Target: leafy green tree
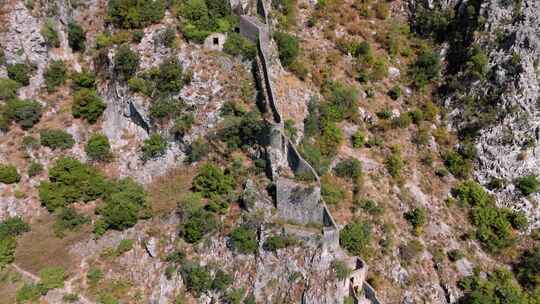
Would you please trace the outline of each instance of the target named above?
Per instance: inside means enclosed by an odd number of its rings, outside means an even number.
[[[233,248],[240,252],[244,254],[252,254],[256,252],[258,246],[257,241],[257,235],[255,230],[251,228],[242,226],[236,228],[231,232],[230,237]]]
[[[425,209],[423,208],[414,208],[404,214],[404,218],[412,225],[416,235],[420,235],[422,227],[427,223],[427,213]]]
[[[423,48],[420,53],[418,57],[414,63],[409,69],[409,73],[411,76],[413,83],[416,87],[421,88],[428,84],[429,82],[434,80],[438,78],[440,73],[441,67],[441,62],[439,54],[428,48]]]
[[[0,163],[0,182],[6,184],[11,184],[19,182],[21,177],[18,172],[16,167],[12,165],[1,165]]]
[[[153,23],[157,23],[163,18],[165,11],[165,2],[161,0],[108,0],[108,18],[112,23],[118,27],[126,29],[139,28],[143,28]]]
[[[506,270],[501,269],[493,272],[488,275],[487,279],[482,279],[478,276],[466,277],[460,281],[458,285],[464,292],[464,296],[460,299],[460,303],[469,304],[489,304],[493,303],[510,304],[526,304],[530,303],[527,295],[512,277],[511,273]]]
[[[110,144],[108,138],[103,134],[96,133],[92,135],[89,140],[85,148],[85,151],[87,155],[91,160],[96,161],[107,162],[111,160],[113,156],[111,150]]]
[[[73,99],[72,108],[72,113],[75,118],[81,117],[87,121],[92,124],[96,122],[105,110],[106,106],[105,102],[101,99],[94,89],[83,88],[75,92]]]
[[[78,90],[83,88],[92,89],[95,87],[96,77],[92,72],[83,69],[81,72],[77,72],[72,74],[71,76],[73,89]]]
[[[18,216],[13,218],[8,218],[0,222],[0,270],[6,265],[13,262],[15,254],[16,244],[16,237],[26,232],[30,231],[29,225],[23,221]]]
[[[352,270],[344,261],[340,260],[334,260],[331,265],[335,273],[337,279],[341,281],[342,280],[344,280],[348,278],[352,271]]]
[[[353,221],[345,226],[340,232],[340,242],[341,246],[347,250],[350,254],[355,255],[361,256],[365,254],[370,246],[371,236],[371,227],[367,223],[359,221]]]
[[[141,149],[143,155],[143,159],[147,160],[159,157],[164,155],[166,151],[168,144],[166,139],[157,133],[152,135],[147,139],[144,140]]]
[[[471,170],[471,165],[469,161],[463,158],[463,156],[458,153],[454,151],[450,151],[442,155],[446,166],[451,173],[458,178],[467,178]]]
[[[223,46],[223,50],[224,52],[233,56],[240,56],[247,60],[251,60],[255,58],[257,50],[255,44],[249,40],[237,33],[233,32],[228,34],[227,39]]]
[[[84,52],[85,48],[86,34],[82,26],[77,23],[73,21],[72,21],[68,23],[68,44],[71,49],[76,52],[80,51]]]
[[[142,186],[134,181],[130,178],[126,178],[113,183],[112,193],[105,198],[105,204],[99,208],[98,213],[102,216],[105,226],[110,229],[122,230],[134,226],[141,215],[141,211],[145,208],[147,208],[147,195]]]
[[[137,70],[139,65],[140,60],[140,56],[137,52],[132,50],[127,44],[123,44],[118,48],[114,57],[114,69],[116,73],[123,75],[126,80],[133,76]]]
[[[75,141],[72,135],[62,130],[58,129],[45,129],[40,131],[40,141],[41,145],[51,148],[53,150],[59,149],[63,150],[72,148],[75,143]]]
[[[207,268],[191,262],[183,265],[180,272],[188,290],[198,295],[206,291],[211,289],[212,283],[212,277],[210,272]]]
[[[51,92],[55,91],[57,87],[64,84],[67,79],[67,68],[62,60],[52,60],[48,67],[44,72],[43,76],[44,76],[46,86],[48,91]]]
[[[193,180],[192,185],[194,190],[201,193],[205,197],[210,197],[214,195],[227,195],[234,190],[234,179],[229,175],[224,173],[222,169],[215,165],[210,163],[206,163],[198,170],[198,174]]]
[[[278,250],[286,248],[290,246],[294,246],[300,242],[295,238],[291,236],[285,235],[272,235],[274,236],[269,236],[265,241],[263,245],[263,248],[268,251],[272,251],[275,252]]]
[[[183,68],[181,64],[176,57],[169,57],[162,62],[159,67],[159,74],[156,80],[156,87],[159,92],[171,93],[172,94],[180,92],[181,88],[182,88],[184,83],[183,78]]]
[[[41,296],[41,292],[39,287],[37,284],[33,284],[25,283],[17,292],[16,299],[17,303],[24,303],[29,302],[34,303],[32,302],[37,302]]]
[[[273,35],[277,43],[279,55],[280,60],[283,65],[287,67],[291,65],[297,58],[300,52],[299,47],[299,42],[298,38],[294,36],[284,32],[277,32]]]
[[[350,157],[350,158],[344,160],[340,162],[334,167],[334,171],[336,175],[344,178],[355,179],[359,178],[362,174],[362,165],[360,161],[355,158]]]
[[[218,225],[218,223],[213,213],[200,209],[194,210],[196,211],[187,212],[187,216],[185,221],[179,225],[179,234],[186,242],[191,243],[196,243],[200,241],[206,234],[210,233],[216,229]]]
[[[40,103],[33,100],[28,100],[12,99],[7,101],[4,115],[8,121],[14,121],[20,125],[24,129],[29,129],[33,127],[40,119],[42,114],[43,109]]]
[[[352,144],[353,148],[362,148],[366,142],[366,138],[365,133],[359,130],[355,132],[352,137]]]
[[[23,86],[27,86],[34,70],[34,67],[29,64],[21,63],[17,63],[15,64],[11,64],[7,66],[7,73],[9,78],[19,83]]]

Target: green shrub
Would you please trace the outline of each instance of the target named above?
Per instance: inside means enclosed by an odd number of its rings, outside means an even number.
[[[75,141],[72,135],[62,130],[58,129],[45,129],[40,132],[40,141],[41,145],[51,148],[52,150],[61,149],[63,150],[72,148],[75,143]]]
[[[329,82],[324,85],[323,92],[325,98],[329,106],[321,108],[322,114],[326,120],[338,122],[344,119],[352,119],[356,117],[358,112],[358,92],[355,87],[344,84],[340,82]]]
[[[409,73],[413,83],[416,87],[421,88],[428,84],[429,82],[434,80],[438,78],[440,73],[441,67],[441,60],[439,54],[427,48],[423,48],[415,62],[411,65],[409,69]]]
[[[20,83],[14,80],[7,78],[0,78],[0,100],[8,100],[16,97],[17,95],[17,90],[21,87]]]
[[[523,253],[514,269],[517,278],[522,285],[528,290],[532,291],[540,287],[540,247],[535,247],[528,250]]]
[[[12,64],[7,66],[7,73],[9,78],[19,83],[24,86],[27,86],[34,70],[34,67],[28,64],[20,63],[16,63],[18,64]]]
[[[471,170],[471,165],[469,161],[465,159],[458,153],[454,151],[449,151],[443,155],[443,159],[445,164],[448,169],[455,177],[460,178],[467,178]]]
[[[112,193],[105,198],[105,204],[99,207],[98,213],[102,216],[104,227],[111,229],[122,230],[131,227],[136,224],[138,218],[142,216],[141,212],[147,207],[147,195],[142,186],[130,178],[125,178],[113,183]]]
[[[174,27],[169,26],[163,31],[159,34],[159,38],[161,43],[166,47],[170,48],[174,47],[174,43],[176,38],[176,31]]]
[[[7,265],[13,262],[15,257],[16,244],[16,240],[14,237],[8,236],[9,237],[4,237],[0,238],[0,269],[2,269]]]
[[[145,35],[143,30],[134,30],[132,34],[132,42],[135,43],[140,43],[144,37],[144,35]]]
[[[81,72],[73,73],[71,77],[73,89],[78,90],[82,88],[85,88],[92,89],[95,87],[96,77],[92,72],[83,69]]]
[[[257,51],[256,45],[254,43],[240,35],[241,34],[233,32],[229,33],[226,41],[223,46],[223,50],[224,52],[233,56],[240,56],[247,60],[251,60],[255,58]]]
[[[166,93],[174,94],[180,92],[184,84],[183,73],[183,68],[181,64],[176,57],[169,57],[162,62],[159,66],[159,73],[155,79],[156,87],[159,92]]]
[[[6,102],[5,112],[4,114],[7,121],[13,121],[17,123],[24,129],[29,129],[33,127],[40,119],[42,114],[43,109],[40,103],[36,101],[32,100],[26,100],[12,99]]]
[[[38,285],[36,284],[31,284],[25,283],[17,292],[16,299],[17,303],[29,303],[27,302],[33,303],[38,301],[41,296],[41,291]]]
[[[29,177],[33,177],[38,175],[42,173],[44,168],[42,164],[38,162],[33,161],[29,166],[27,172]]]
[[[63,237],[64,235],[64,231],[68,230],[72,231],[76,230],[81,226],[90,222],[89,218],[81,214],[77,213],[75,209],[67,207],[68,208],[62,208],[56,217],[56,220],[53,227],[56,236]]]
[[[42,203],[46,206],[49,211],[53,211],[61,207],[64,207],[71,203],[78,201],[88,202],[104,196],[110,188],[102,174],[92,167],[81,163],[76,159],[69,157],[62,157],[57,159],[54,165],[49,171],[49,181],[42,181],[39,187],[39,196]]]
[[[82,117],[87,120],[91,123],[93,123],[100,117],[104,110],[106,106],[102,100],[93,89],[84,88],[75,92],[72,106],[72,110],[73,116],[77,118]]]
[[[71,49],[76,52],[85,50],[86,33],[85,32],[81,25],[73,21],[72,21],[68,23],[68,44]]]
[[[361,131],[359,130],[355,132],[352,137],[352,144],[353,148],[362,148],[366,142],[366,135]]]
[[[65,294],[62,298],[63,301],[69,303],[75,303],[79,301],[79,295],[74,293],[69,293],[71,294]]]
[[[464,254],[459,250],[457,249],[453,249],[455,250],[450,250],[447,254],[450,261],[455,262],[463,258],[464,258]]]
[[[181,111],[182,105],[176,100],[172,98],[168,97],[162,97],[150,104],[149,111],[149,115],[151,119],[160,122],[165,121],[169,119],[178,115]]]
[[[19,182],[21,177],[18,172],[16,167],[12,165],[1,165],[0,163],[0,182],[6,184],[11,184]]]
[[[323,128],[321,135],[318,142],[321,153],[326,156],[332,156],[336,154],[339,147],[343,141],[343,137],[341,129],[334,123],[326,123]]]
[[[488,71],[488,67],[489,59],[486,54],[484,50],[477,46],[472,48],[472,53],[469,59],[466,63],[466,71],[469,76],[474,79],[478,79],[480,80],[484,79]]]
[[[235,228],[231,233],[230,238],[232,247],[239,252],[245,254],[254,254],[257,250],[258,245],[257,242],[257,234],[255,230],[244,226]]]
[[[340,245],[347,250],[350,254],[355,255],[361,256],[366,254],[370,246],[371,236],[371,227],[367,223],[359,221],[353,221],[345,226],[340,232]]]
[[[110,144],[108,139],[106,135],[100,134],[93,134],[90,138],[85,148],[85,151],[90,160],[96,161],[107,162],[111,160],[113,156],[111,150]]]
[[[120,304],[120,301],[113,295],[107,292],[101,292],[98,296],[98,298],[99,304]]]
[[[209,152],[209,148],[207,144],[200,138],[194,140],[189,146],[186,152],[187,156],[187,162],[192,163],[196,162],[200,160],[206,156]]]
[[[197,175],[193,180],[192,184],[193,190],[201,193],[205,197],[209,197],[217,195],[228,195],[233,192],[235,184],[233,179],[231,175],[225,174],[223,170],[217,166],[211,163],[207,163],[200,167]]]
[[[402,94],[401,88],[399,85],[395,85],[389,90],[387,94],[392,100],[396,100],[400,98]]]
[[[274,236],[269,236],[265,241],[263,245],[263,248],[268,251],[276,252],[278,250],[286,248],[298,244],[299,241],[295,238],[291,236],[287,235],[272,235]]]
[[[0,222],[0,238],[11,237],[15,237],[30,231],[30,226],[19,217],[9,217]]]
[[[168,146],[167,140],[159,134],[152,134],[149,138],[144,140],[141,149],[143,155],[143,159],[146,160],[157,158],[164,155]]]
[[[527,175],[516,179],[516,186],[521,192],[524,196],[527,196],[540,190],[540,182],[537,177],[538,176],[532,175]]]
[[[218,269],[215,274],[214,278],[212,282],[211,288],[214,290],[221,292],[225,291],[229,285],[230,286],[232,284],[233,280],[232,276],[231,276],[222,270]]]
[[[241,304],[241,301],[244,296],[245,292],[245,290],[242,286],[242,288],[235,289],[228,291],[225,295],[224,299],[226,304]]]
[[[47,68],[44,72],[43,76],[44,76],[46,86],[48,91],[51,92],[55,91],[57,87],[63,85],[67,79],[67,68],[62,60],[52,60]]]
[[[385,162],[386,167],[390,175],[394,178],[399,178],[405,165],[405,163],[402,158],[400,152],[395,149],[394,150],[387,158]]]
[[[330,178],[330,177],[326,175],[321,178],[321,194],[324,199],[326,203],[334,205],[339,203],[345,199],[345,189],[340,185]]]
[[[161,0],[109,0],[108,3],[107,17],[113,24],[121,28],[127,29],[136,28],[143,28],[153,23],[157,23],[163,18],[165,11],[165,2]]]
[[[350,157],[350,158],[344,160],[340,162],[334,167],[334,171],[337,176],[344,178],[355,179],[359,178],[362,174],[362,165],[360,161],[355,158]]]
[[[414,208],[404,214],[404,217],[413,227],[415,234],[418,235],[421,233],[423,227],[427,222],[427,213],[425,209],[423,208]]]
[[[187,217],[185,221],[179,225],[179,234],[186,242],[191,243],[196,243],[200,241],[207,234],[213,232],[217,228],[218,224],[214,214],[210,212],[200,209],[199,209],[192,212],[188,212]]]
[[[101,270],[98,268],[94,267],[90,267],[90,268],[87,273],[86,278],[87,278],[90,285],[90,286],[94,286],[103,278],[103,274]]]
[[[181,138],[188,133],[191,129],[195,120],[195,118],[193,114],[189,113],[190,114],[184,114],[179,117],[175,119],[171,132],[174,133],[177,138]]]
[[[67,276],[63,268],[61,267],[46,267],[39,272],[40,281],[39,281],[38,285],[43,294],[46,294],[50,289],[60,288],[64,286],[64,282]]]
[[[234,150],[241,148],[247,148],[253,145],[263,142],[268,132],[268,127],[261,118],[259,111],[252,111],[244,114],[239,117],[237,116],[229,116],[224,119],[222,128],[218,133],[219,138],[226,143],[230,150]]]
[[[412,119],[409,113],[401,113],[399,117],[395,117],[392,121],[392,125],[399,128],[406,128],[410,126],[412,122]]]
[[[479,184],[471,180],[463,181],[457,188],[453,189],[453,193],[458,199],[463,206],[480,206],[480,207],[489,205],[494,204],[494,198]]]
[[[118,48],[114,57],[114,68],[115,72],[121,74],[127,80],[136,73],[139,65],[140,60],[140,56],[137,52],[132,50],[127,44],[123,44]]]
[[[298,38],[294,36],[284,32],[276,32],[274,35],[278,48],[279,56],[281,63],[286,67],[290,66],[294,62],[298,56],[300,51],[299,48],[299,42]]]
[[[122,239],[118,245],[116,249],[116,256],[120,256],[125,253],[129,251],[134,248],[133,247],[134,241],[131,239]]]
[[[463,289],[464,295],[459,303],[468,304],[508,303],[517,304],[535,303],[532,297],[530,302],[526,293],[522,290],[521,286],[517,284],[508,270],[500,269],[488,274],[487,280],[476,275],[471,277],[465,277],[459,281],[458,286]]]
[[[340,260],[334,260],[331,265],[335,274],[337,279],[341,281],[347,279],[352,272],[352,270],[344,261]]]
[[[188,290],[198,295],[199,295],[211,289],[212,281],[212,277],[210,272],[207,268],[191,262],[183,265],[180,272]]]

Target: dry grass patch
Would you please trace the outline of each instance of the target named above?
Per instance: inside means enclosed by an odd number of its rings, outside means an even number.
[[[59,238],[55,236],[53,229],[54,218],[51,214],[47,214],[37,220],[31,226],[31,231],[22,235],[18,241],[15,257],[15,263],[23,269],[36,274],[45,267],[56,266],[63,267],[68,272],[76,268],[77,262],[74,256],[69,253],[69,247],[74,244],[82,241],[90,237],[89,226],[82,227],[79,231],[71,232],[67,232],[64,238]]]
[[[154,181],[148,186],[149,197],[153,212],[156,214],[169,212],[174,210],[179,199],[185,195],[190,191],[192,180],[196,172],[196,167],[187,167],[185,168],[174,168],[163,175],[154,179]]]

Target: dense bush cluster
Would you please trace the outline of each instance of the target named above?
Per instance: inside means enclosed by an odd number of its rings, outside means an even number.
[[[12,165],[1,165],[0,163],[0,183],[9,184],[11,184],[19,182],[21,177],[18,172],[16,167]]]
[[[5,125],[0,127],[5,129],[9,128],[9,123],[14,122],[20,125],[24,129],[29,129],[33,127],[40,119],[43,111],[41,104],[37,101],[31,100],[9,99],[2,108],[0,105],[0,113],[3,119]]]
[[[359,221],[353,221],[345,226],[340,232],[340,245],[347,250],[350,254],[355,255],[361,256],[365,255],[368,251],[370,246],[371,236],[371,227],[367,223]]]
[[[532,175],[528,175],[518,178],[516,181],[516,186],[521,192],[524,196],[530,195],[530,194],[538,192],[540,189],[540,182],[537,177],[538,176]]]
[[[72,21],[68,23],[68,44],[71,49],[76,52],[80,51],[84,52],[86,45],[85,46],[86,38],[86,34],[82,26],[77,23],[73,21]]]
[[[464,296],[460,299],[460,303],[469,304],[480,304],[501,303],[524,304],[537,303],[533,296],[529,296],[514,279],[509,271],[500,269],[489,274],[487,278],[483,278],[478,275],[469,276],[464,278],[459,281],[458,286],[464,291]]]
[[[440,73],[441,67],[441,60],[439,54],[428,48],[424,47],[421,51],[416,60],[409,68],[409,73],[413,83],[417,88],[422,88],[432,81],[438,78]]]
[[[9,78],[19,83],[24,86],[27,86],[31,77],[35,69],[35,67],[27,63],[15,63],[17,64],[12,64],[7,66],[7,73]]]
[[[14,80],[7,78],[0,78],[0,100],[6,100],[14,98],[17,96],[17,91],[21,86],[21,84]]]
[[[147,139],[144,140],[141,148],[142,154],[142,158],[145,160],[156,158],[164,155],[166,151],[168,144],[166,139],[158,133],[152,135]]]
[[[484,248],[490,252],[496,253],[503,249],[508,247],[515,242],[513,229],[524,229],[527,225],[527,221],[523,214],[506,208],[500,208],[496,206],[494,198],[488,193],[477,183],[469,180],[464,182],[452,191],[462,205],[470,207],[470,219],[472,223],[476,228],[475,238],[482,243]]]
[[[44,76],[46,86],[48,91],[51,92],[55,91],[57,87],[62,85],[66,82],[67,78],[67,68],[62,60],[52,60],[47,68],[44,72],[43,76]]]
[[[140,59],[138,52],[131,50],[128,44],[122,44],[117,50],[114,57],[114,69],[116,73],[123,75],[126,80],[133,76],[137,70],[139,65]]]
[[[227,32],[231,30],[238,21],[232,14],[232,11],[229,2],[217,0],[189,0],[185,1],[178,1],[174,6],[174,8],[178,13],[182,20],[182,24],[181,28],[183,34],[188,40],[192,40],[196,42],[203,42],[206,37],[212,32]]]
[[[254,59],[256,55],[257,51],[256,45],[252,42],[239,34],[234,32],[229,33],[226,41],[223,46],[223,50],[224,52],[233,56],[240,56],[246,59]]]
[[[423,226],[427,223],[427,214],[426,209],[422,208],[414,208],[404,214],[404,217],[412,226],[416,235],[419,235],[422,231]]]
[[[62,130],[58,129],[45,129],[40,131],[40,142],[42,146],[48,147],[54,150],[59,149],[63,150],[73,148],[75,141],[72,135]]]
[[[90,160],[97,161],[106,162],[111,160],[113,156],[111,150],[110,144],[108,139],[106,135],[102,134],[93,134],[88,141],[85,148],[85,151]]]
[[[334,167],[334,173],[338,176],[344,178],[348,178],[352,180],[359,178],[362,174],[362,165],[360,161],[355,158],[351,157],[340,162]]]
[[[89,218],[83,215],[78,213],[75,209],[68,207],[64,208],[61,208],[59,213],[57,214],[55,222],[53,228],[56,236],[63,237],[66,230],[72,231],[76,230],[81,226],[90,222]]]
[[[161,0],[108,0],[108,19],[115,25],[121,28],[128,29],[145,27],[153,23],[159,22],[163,18],[165,11],[165,1]]]
[[[265,241],[263,245],[264,250],[276,252],[278,250],[297,245],[299,242],[299,240],[291,236],[287,235],[273,235],[268,237]]]
[[[230,237],[231,246],[236,250],[241,253],[246,254],[252,254],[256,252],[258,247],[257,234],[256,230],[246,226],[241,226],[236,228],[231,232]]]
[[[249,112],[237,112],[233,114],[229,114],[225,115],[225,119],[223,120],[222,127],[217,134],[222,141],[226,143],[230,150],[235,150],[239,148],[247,148],[257,144],[263,143],[266,138],[269,131],[268,127],[262,119],[260,114],[257,110]]]
[[[234,190],[235,184],[233,177],[230,175],[225,173],[222,169],[215,165],[210,163],[207,163],[202,166],[193,180],[193,190],[201,193],[205,197],[209,198],[215,196],[227,196]]]
[[[47,19],[44,23],[41,29],[41,34],[45,41],[48,47],[52,47],[56,48],[60,47],[60,40],[58,32],[56,28],[55,22],[51,19]]]
[[[106,106],[105,102],[101,98],[94,89],[82,88],[74,93],[72,107],[72,113],[75,118],[79,118],[80,117],[86,120],[91,124],[95,123],[105,110]]]
[[[296,60],[298,56],[300,51],[299,46],[299,42],[298,38],[294,36],[284,32],[277,32],[273,35],[278,47],[279,57],[281,62],[285,67],[289,67]]]
[[[78,90],[84,88],[91,89],[95,87],[96,77],[92,72],[83,69],[81,72],[77,72],[72,74],[71,77],[72,82],[72,86],[74,90]]]
[[[216,230],[218,226],[218,221],[213,213],[205,210],[201,208],[196,208],[193,210],[189,210],[184,212],[183,216],[184,220],[179,226],[179,234],[186,242],[191,243],[196,243],[200,241],[205,235],[210,233]]]
[[[327,204],[335,205],[339,203],[345,199],[346,192],[343,186],[336,182],[335,178],[327,174],[321,177],[321,194]]]
[[[16,237],[26,232],[30,231],[30,226],[17,216],[13,218],[8,218],[0,222],[0,270],[4,268],[4,266],[12,262],[13,263],[16,246]]]
[[[455,177],[460,178],[466,178],[469,176],[472,166],[469,160],[463,157],[460,153],[453,151],[449,151],[442,155],[445,164],[448,169]]]

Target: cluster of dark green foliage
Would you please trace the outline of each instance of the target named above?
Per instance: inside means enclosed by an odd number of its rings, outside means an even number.
[[[515,266],[514,269],[516,276],[521,285],[525,287],[528,291],[532,291],[537,293],[540,287],[540,247],[537,246],[528,250],[523,253],[518,262]]]
[[[334,168],[334,172],[337,176],[354,180],[358,178],[362,175],[362,163],[358,160],[355,158],[350,157],[352,158],[349,158],[339,162]]]
[[[18,303],[24,303],[31,302],[33,303],[39,300],[40,296],[45,295],[52,289],[64,287],[64,282],[67,276],[63,268],[61,267],[47,267],[42,269],[39,273],[40,279],[38,283],[34,284],[25,284],[18,290],[16,298]]]
[[[439,54],[428,48],[424,47],[421,51],[416,60],[409,68],[409,74],[415,87],[422,88],[434,80],[438,78],[440,73],[441,67],[441,60]]]
[[[157,158],[164,155],[166,151],[168,144],[166,139],[162,135],[155,133],[157,134],[152,134],[149,138],[144,140],[141,148],[143,160],[147,160]]]
[[[198,173],[193,180],[192,185],[193,190],[200,193],[205,197],[209,198],[217,196],[228,196],[234,191],[235,183],[233,177],[229,174],[217,166],[210,163],[206,163],[198,169]]]
[[[63,150],[72,148],[75,143],[75,141],[72,135],[62,130],[58,129],[45,129],[40,131],[40,142],[42,146],[48,147],[54,150],[59,149]]]
[[[44,72],[43,76],[44,76],[46,86],[48,91],[51,92],[55,91],[57,87],[62,85],[66,82],[67,78],[67,68],[62,60],[52,60],[47,68]]]
[[[460,299],[460,303],[469,304],[484,304],[499,303],[526,304],[537,303],[537,299],[533,295],[529,295],[515,280],[510,272],[504,269],[500,269],[488,274],[486,279],[482,278],[478,275],[475,275],[463,278],[459,281],[458,286],[464,291],[464,296]]]
[[[257,48],[255,44],[249,40],[245,38],[238,33],[234,32],[229,33],[226,41],[223,46],[223,50],[224,52],[233,56],[240,56],[247,60],[251,60],[255,58],[257,52]]]
[[[274,236],[269,236],[265,241],[263,245],[263,248],[268,251],[276,252],[278,250],[297,245],[299,242],[297,239],[291,236],[287,235],[272,235]]]
[[[186,1],[177,1],[173,6],[182,18],[182,24],[181,29],[184,36],[189,40],[201,43],[211,32],[229,32],[238,23],[237,18],[232,15],[232,11],[229,2],[217,0],[188,0]]]
[[[94,89],[83,88],[76,91],[74,94],[72,106],[72,113],[75,118],[79,118],[80,117],[86,120],[91,124],[95,123],[105,110],[106,106],[105,102],[101,98]]]
[[[76,230],[81,226],[90,222],[89,218],[83,215],[78,213],[75,209],[69,207],[65,207],[60,209],[60,210],[56,216],[56,220],[53,227],[56,236],[61,237],[65,235],[66,230],[72,231]]]
[[[115,25],[121,28],[127,29],[138,28],[143,28],[153,23],[159,22],[163,18],[165,11],[165,2],[161,0],[108,0],[108,19]]]
[[[467,178],[469,175],[472,168],[471,161],[463,156],[463,155],[455,151],[451,150],[443,154],[442,157],[447,168],[455,177],[460,178]]]
[[[17,95],[17,91],[21,86],[21,84],[14,80],[7,78],[0,78],[0,100],[8,100],[16,97]]]
[[[49,47],[53,47],[55,48],[60,47],[60,40],[58,32],[56,28],[55,23],[52,19],[47,19],[44,23],[43,27],[41,29],[41,34],[44,39],[47,46]]]
[[[2,107],[0,104],[0,121],[4,121],[0,124],[0,128],[4,129],[8,129],[11,122],[14,122],[20,125],[21,128],[25,129],[29,129],[33,127],[40,119],[42,114],[43,109],[40,103],[36,101],[32,100],[21,100],[16,98],[8,100]]]
[[[167,57],[157,68],[153,68],[140,74],[142,75],[134,80],[141,83],[137,85],[136,91],[139,91],[149,96],[156,95],[169,95],[179,93],[186,81],[183,67],[176,57]],[[134,81],[130,80],[132,86]]]
[[[359,43],[353,42],[342,46],[343,51],[350,54],[356,58],[356,78],[359,82],[364,83],[368,81],[378,81],[384,79],[388,74],[388,64],[386,58],[383,56],[376,57],[370,44],[366,40]]]
[[[113,156],[111,150],[110,144],[107,135],[97,133],[92,135],[88,141],[85,147],[85,151],[87,155],[90,159],[94,161],[107,162],[111,160]]]
[[[179,226],[179,234],[186,242],[191,243],[196,243],[203,239],[204,236],[216,230],[219,224],[216,218],[215,214],[199,207],[192,210],[187,210],[182,212],[183,222]]]
[[[32,73],[34,72],[35,68],[33,65],[26,63],[18,63],[14,64],[11,64],[7,66],[7,73],[9,78],[19,83],[24,86],[28,86],[30,78],[32,77]]]
[[[72,83],[72,87],[74,90],[78,90],[83,88],[92,89],[95,87],[96,77],[92,72],[83,69],[81,72],[77,72],[72,74],[71,77]]]
[[[420,234],[423,226],[427,223],[427,214],[426,209],[422,208],[414,208],[404,214],[404,217],[412,226],[416,235]]]
[[[29,177],[33,177],[38,175],[42,172],[44,168],[42,164],[38,162],[32,161],[34,162],[31,162],[28,168],[28,170],[27,172]]]
[[[172,48],[174,45],[176,37],[176,31],[174,27],[170,26],[169,26],[159,34],[159,37],[158,37],[160,41],[165,47]]]
[[[344,248],[351,254],[360,256],[365,255],[368,251],[370,246],[371,236],[371,229],[370,225],[365,222],[360,221],[356,220],[346,225],[340,232],[340,245]]]
[[[135,74],[138,68],[140,60],[139,54],[135,51],[131,50],[128,44],[124,44],[117,48],[114,58],[114,68],[115,72],[123,76],[127,80]]]
[[[277,32],[273,35],[278,47],[279,57],[282,64],[286,67],[290,67],[296,60],[300,52],[299,43],[298,38],[292,35],[285,32]]]
[[[13,262],[16,246],[16,237],[26,232],[30,231],[30,226],[26,223],[19,217],[12,218],[8,218],[0,222],[0,270],[6,265]]]
[[[243,111],[236,111],[230,114],[227,112],[221,114],[225,116],[222,124],[222,128],[218,131],[218,137],[224,142],[225,142],[230,150],[235,150],[239,148],[246,148],[251,147],[254,145],[264,143],[268,135],[269,129],[267,125],[262,119],[260,113],[256,110],[249,112],[247,112]]]
[[[453,250],[448,251],[447,255],[450,261],[455,262],[463,258],[464,256],[464,255],[461,251],[457,249],[453,249]]]
[[[486,192],[482,186],[475,182],[468,180],[459,185],[453,192],[458,199],[461,205],[470,207],[470,219],[472,223],[476,228],[475,238],[482,244],[484,248],[490,252],[495,253],[514,244],[515,240],[514,236],[513,229],[525,229],[527,225],[527,221],[523,213],[514,211],[507,208],[500,208],[496,206],[493,196]]]
[[[536,175],[529,175],[518,178],[516,181],[516,186],[521,192],[524,196],[527,196],[540,190],[540,182],[538,179]]]
[[[72,21],[68,23],[68,44],[72,50],[76,52],[80,51],[84,52],[86,45],[85,47],[86,38],[86,34],[82,26],[77,23],[73,21]]]
[[[241,226],[236,228],[231,232],[230,237],[230,243],[233,249],[241,253],[246,254],[253,254],[257,251],[258,245],[257,238],[257,234],[256,230],[247,226]]]
[[[401,175],[402,171],[405,166],[405,162],[402,158],[401,153],[398,148],[394,147],[391,154],[386,158],[385,164],[388,172],[393,178],[397,178],[401,177]]]
[[[18,172],[16,167],[13,165],[6,165],[0,164],[0,183],[9,184],[15,183],[19,182],[21,177]]]

